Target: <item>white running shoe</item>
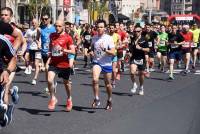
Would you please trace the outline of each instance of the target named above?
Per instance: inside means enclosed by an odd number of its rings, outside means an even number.
[[[37,81],[34,79],[33,79],[31,84],[34,85],[36,85]]]
[[[134,87],[130,90],[131,92],[131,93],[135,94],[138,86],[137,86],[136,82],[133,86]]]
[[[24,72],[26,74],[28,74],[28,68],[26,68]]]
[[[143,86],[141,89],[140,87],[139,94],[140,95],[144,95],[144,91]]]

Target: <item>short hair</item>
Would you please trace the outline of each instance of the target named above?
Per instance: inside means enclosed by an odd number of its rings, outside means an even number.
[[[45,13],[41,16],[43,17],[44,16],[48,16],[49,19],[50,17],[51,16],[47,13]]]
[[[110,26],[114,26],[115,28],[115,24],[114,23],[110,23],[109,26],[110,28]]]
[[[0,9],[2,10],[1,11],[5,10],[9,11],[11,16],[13,16],[13,10],[9,7],[4,7]]]
[[[66,20],[65,25],[71,25],[71,23],[67,21]]]
[[[98,25],[100,23],[104,23],[105,28],[107,25],[105,20],[101,19],[100,19],[96,21],[96,25]]]

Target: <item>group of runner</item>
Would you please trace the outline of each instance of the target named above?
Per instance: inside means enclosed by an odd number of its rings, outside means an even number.
[[[0,35],[0,91],[1,95],[0,104],[0,126],[7,126],[12,120],[12,116],[14,105],[18,103],[19,98],[17,86],[11,86],[11,84],[17,71],[22,70],[17,66],[17,62],[19,59],[23,59],[26,67],[24,73],[28,75],[32,73],[32,68],[35,69],[31,84],[36,85],[41,70],[45,71],[47,86],[44,92],[48,92],[50,97],[48,104],[48,110],[54,110],[58,101],[56,94],[56,89],[57,83],[55,79],[56,74],[60,78],[62,78],[66,92],[66,111],[70,112],[73,106],[72,99],[72,81],[69,76],[75,74],[74,66],[75,66],[77,54],[83,54],[84,60],[84,64],[83,68],[91,67],[92,77],[92,85],[94,96],[92,103],[92,107],[95,108],[100,105],[99,90],[99,82],[100,74],[103,73],[105,83],[105,87],[108,95],[107,102],[105,109],[110,111],[112,108],[112,89],[116,87],[116,81],[120,79],[120,74],[125,71],[125,64],[130,64],[130,74],[132,82],[132,87],[129,91],[134,94],[139,90],[139,95],[144,95],[144,77],[150,77],[150,72],[156,69],[155,62],[158,62],[158,69],[162,72],[169,71],[169,79],[174,80],[174,64],[176,63],[180,69],[181,62],[184,62],[184,74],[190,73],[190,64],[192,64],[191,68],[194,73],[199,55],[199,50],[200,30],[196,24],[179,26],[175,25],[166,26],[161,24],[146,24],[144,28],[138,24],[130,24],[126,26],[122,23],[117,22],[107,25],[104,20],[98,20],[95,25],[84,24],[80,27],[69,22],[65,22],[62,20],[57,20],[53,26],[51,23],[51,17],[47,14],[42,14],[41,23],[40,25],[37,19],[32,19],[31,23],[31,27],[21,30],[16,24],[11,22],[13,12],[9,7],[1,8]],[[136,76],[139,75],[139,88],[136,82]],[[12,101],[9,100],[11,95]]]

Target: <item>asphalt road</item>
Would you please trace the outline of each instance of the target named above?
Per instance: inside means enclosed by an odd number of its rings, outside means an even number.
[[[134,95],[132,96],[129,91],[132,86],[130,78],[127,70],[122,76],[121,80],[117,82],[117,87],[113,91],[113,111],[108,111],[104,110],[107,96],[105,90],[104,84],[102,80],[100,82],[100,92],[101,106],[97,109],[92,109],[91,105],[93,98],[91,83],[91,76],[90,72],[86,70],[78,69],[72,79],[73,97],[73,110],[69,113],[64,111],[65,107],[66,96],[63,84],[61,79],[57,79],[58,83],[57,92],[58,104],[55,111],[50,111],[47,109],[48,97],[43,90],[47,85],[44,79],[44,73],[41,72],[37,85],[33,86],[30,84],[33,75],[26,75],[22,72],[18,73],[14,81],[13,85],[17,85],[20,89],[20,102],[16,106],[14,114],[13,123],[6,127],[0,130],[0,134],[200,134],[200,128],[200,75],[191,73],[186,76],[182,76],[181,74],[176,74],[176,78],[173,82],[168,80],[168,74],[158,73],[160,72],[154,72],[151,74],[151,78],[145,80],[144,88],[145,90],[145,96]],[[79,69],[83,65],[77,65]]]

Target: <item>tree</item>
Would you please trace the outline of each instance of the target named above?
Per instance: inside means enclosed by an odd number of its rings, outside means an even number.
[[[42,13],[47,12],[50,10],[49,4],[50,0],[29,0],[28,9],[30,16],[30,18],[35,18],[39,20],[39,22],[42,14]]]

